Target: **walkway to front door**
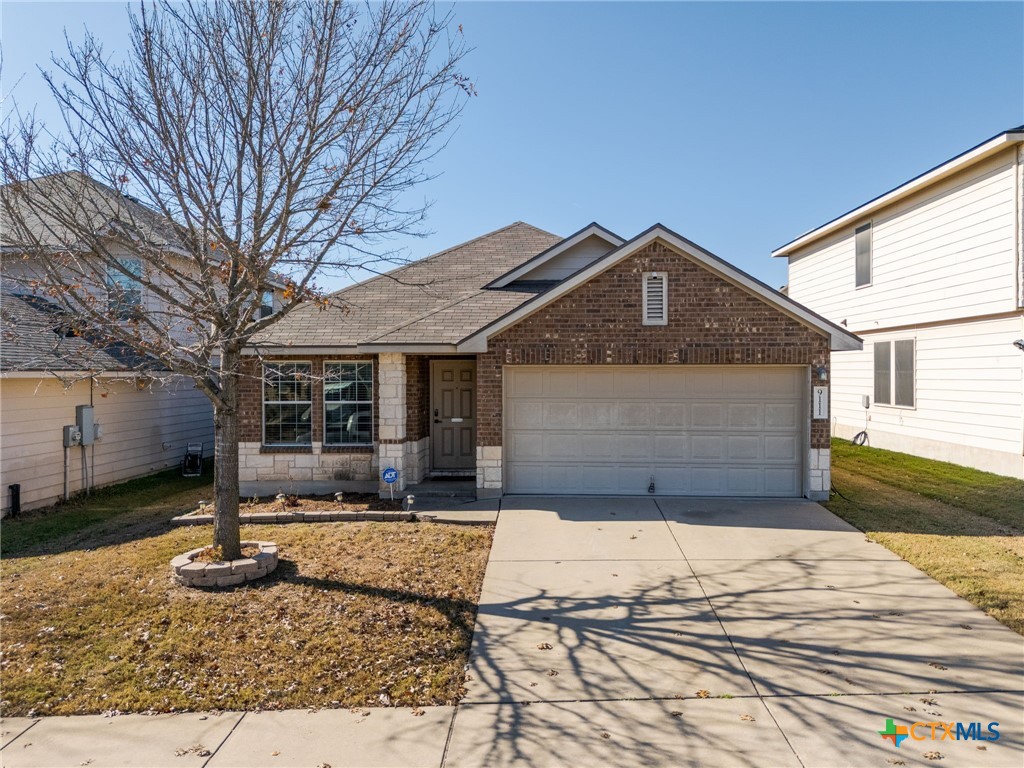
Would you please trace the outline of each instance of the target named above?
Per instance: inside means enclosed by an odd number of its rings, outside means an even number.
[[[476,466],[476,360],[431,360],[431,471],[441,473],[474,474]]]

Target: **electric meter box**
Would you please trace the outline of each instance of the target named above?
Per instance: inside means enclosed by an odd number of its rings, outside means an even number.
[[[77,426],[81,434],[81,445],[91,445],[95,439],[94,414],[93,406],[87,405],[80,405],[76,407],[76,418]]]
[[[81,443],[82,434],[77,425],[67,425],[63,427],[63,447],[72,447],[80,445]]]

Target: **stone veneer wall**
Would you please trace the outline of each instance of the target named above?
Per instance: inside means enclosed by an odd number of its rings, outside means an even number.
[[[809,370],[831,365],[829,338],[795,320],[745,290],[721,278],[659,240],[644,249],[489,340],[487,353],[478,355],[477,453],[478,459],[477,486],[480,496],[500,495],[502,487],[503,371],[504,365],[805,365]],[[807,461],[809,495],[827,498],[829,479],[829,421],[811,420]],[[654,271],[668,273],[668,324],[664,327],[642,325],[642,274]]]

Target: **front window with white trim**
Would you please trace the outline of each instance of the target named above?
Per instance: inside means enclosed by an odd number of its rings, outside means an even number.
[[[106,277],[109,313],[118,319],[127,320],[137,316],[142,308],[142,261],[137,258],[116,258],[113,264],[108,265]]]
[[[328,445],[370,445],[373,441],[373,361],[346,361],[342,362],[328,362],[324,364],[324,443]]]
[[[294,445],[303,446],[312,444],[312,367],[310,362],[282,362],[264,364],[263,389],[264,445]]]
[[[915,361],[916,355],[915,342],[912,338],[892,341],[875,342],[873,346],[874,362],[874,399],[876,404],[911,408],[915,407]]]
[[[863,287],[872,284],[872,227],[871,222],[855,229],[855,287]]]
[[[667,325],[667,274],[662,272],[643,273],[643,325]]]

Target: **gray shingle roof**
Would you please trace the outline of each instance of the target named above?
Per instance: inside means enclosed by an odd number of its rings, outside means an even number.
[[[559,237],[522,222],[515,223],[334,294],[331,309],[321,310],[314,306],[301,306],[253,340],[254,347],[353,347],[360,344],[451,344],[462,339],[536,295],[544,286],[525,283],[506,290],[484,290],[483,286],[560,241]]]
[[[0,371],[111,371],[154,370],[160,368],[149,359],[138,355],[125,344],[100,342],[85,330],[79,329],[69,334],[76,325],[74,318],[56,304],[38,296],[4,292],[0,297]]]
[[[27,180],[0,187],[0,248],[20,250],[26,245],[60,248],[74,248],[82,245],[77,232],[84,230],[98,234],[118,229],[153,244],[166,245],[176,241],[178,234],[175,226],[162,216],[133,199],[79,172],[69,172]],[[7,207],[17,210],[17,215],[13,220]],[[74,219],[75,227],[67,227],[68,219]]]

